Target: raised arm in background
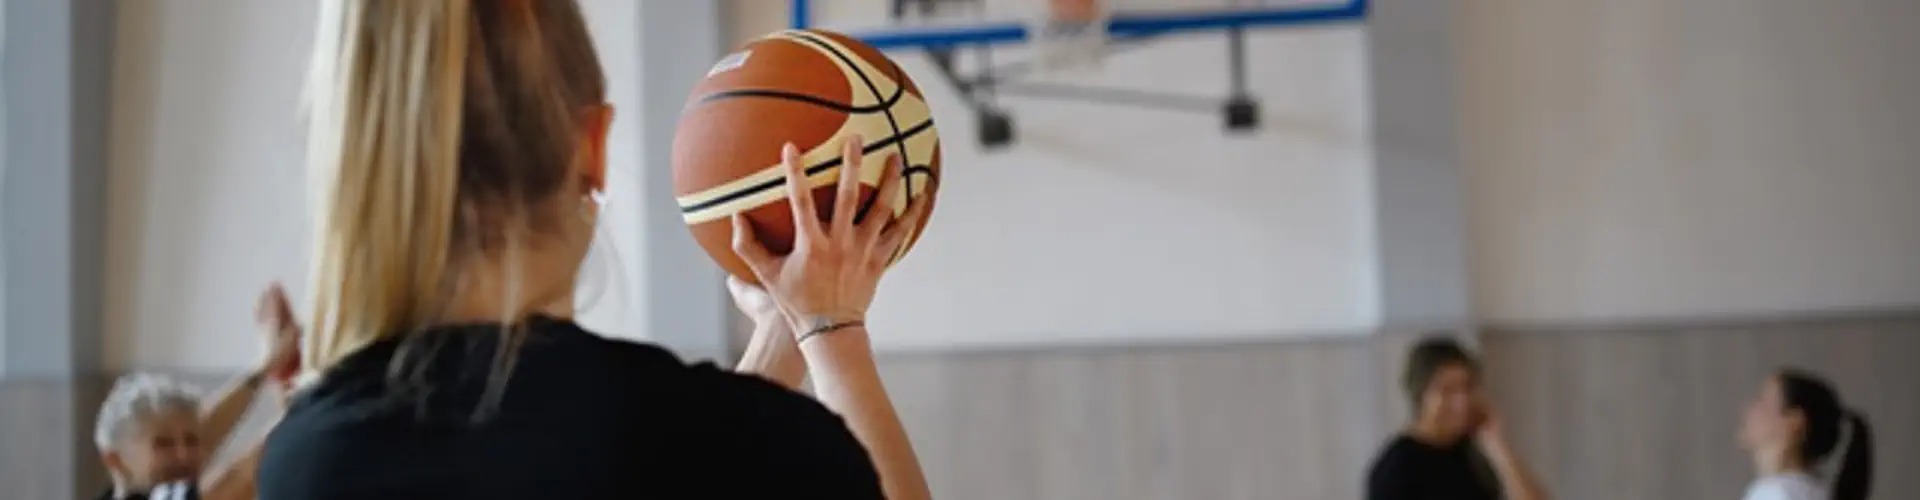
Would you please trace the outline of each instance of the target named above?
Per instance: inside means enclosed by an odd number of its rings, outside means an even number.
[[[256,308],[256,323],[265,337],[267,348],[265,356],[245,374],[225,385],[202,411],[201,418],[205,441],[217,447],[224,444],[255,402],[260,391],[267,381],[286,381],[298,365],[298,325],[292,321],[293,314],[281,286],[275,283],[261,295]]]
[[[298,367],[300,328],[281,286],[275,283],[262,294],[256,308],[256,326],[272,340],[267,363],[255,373],[248,376],[255,389],[245,398],[223,395],[221,399],[245,399],[250,403],[232,411],[231,421],[227,423],[227,433],[244,414],[247,408],[266,382],[272,382],[272,389],[278,392],[280,405],[285,404],[294,374]],[[243,454],[206,482],[200,490],[202,500],[254,500],[257,496],[256,475],[258,463],[264,443],[263,439],[248,446]]]
[[[1505,500],[1549,500],[1548,492],[1530,467],[1515,452],[1506,436],[1502,421],[1497,413],[1483,407],[1483,417],[1475,436],[1475,440],[1490,463],[1498,479]]]

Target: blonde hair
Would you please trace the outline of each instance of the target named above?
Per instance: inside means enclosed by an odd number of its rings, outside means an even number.
[[[302,350],[308,379],[368,344],[429,326],[443,313],[454,286],[452,273],[461,259],[491,251],[507,253],[506,266],[517,266],[513,243],[528,240],[528,232],[560,215],[547,208],[575,179],[570,175],[580,146],[580,112],[604,99],[604,79],[578,7],[572,0],[323,0],[307,99],[310,124],[308,151],[318,213],[310,285],[312,325]],[[507,351],[518,342],[505,342],[495,367],[510,366]],[[505,311],[503,321],[524,312]]]

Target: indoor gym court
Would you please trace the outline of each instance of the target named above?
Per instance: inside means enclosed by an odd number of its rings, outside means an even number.
[[[1786,365],[1816,371],[1874,425],[1874,498],[1912,498],[1920,459],[1920,265],[1920,155],[1919,60],[1906,56],[1920,4],[1901,1],[1110,0],[1088,22],[1104,39],[1042,40],[1046,3],[1035,0],[581,0],[617,111],[609,141],[607,204],[584,273],[582,324],[724,364],[741,355],[750,326],[735,314],[718,268],[692,243],[670,190],[673,133],[694,83],[743,42],[789,27],[841,30],[883,49],[920,87],[939,127],[943,160],[939,206],[913,252],[890,271],[869,317],[883,377],[938,499],[1365,499],[1369,469],[1384,443],[1410,426],[1401,365],[1422,335],[1447,331],[1471,346],[1516,452],[1555,499],[1740,499],[1756,469],[1738,442],[1742,413],[1767,375]],[[300,107],[316,15],[306,4],[230,0],[4,2],[4,161],[0,187],[0,499],[90,498],[109,482],[91,437],[100,403],[119,375],[162,373],[210,390],[245,370],[261,350],[250,313],[258,290],[274,280],[303,291],[311,246]],[[238,434],[257,440],[276,418],[262,402]]]

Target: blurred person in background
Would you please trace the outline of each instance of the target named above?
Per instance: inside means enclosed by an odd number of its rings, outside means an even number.
[[[1757,475],[1744,496],[1744,500],[1866,500],[1869,496],[1873,472],[1872,433],[1863,415],[1843,406],[1836,392],[1828,382],[1810,372],[1787,368],[1766,379],[1756,397],[1744,412],[1739,438],[1742,447],[1751,454]],[[1840,446],[1844,436],[1845,450],[1831,485],[1825,484],[1817,470]]]
[[[256,318],[268,337],[267,355],[251,371],[228,384],[206,405],[196,389],[163,376],[141,373],[129,374],[118,379],[100,410],[94,433],[95,444],[112,481],[111,487],[98,498],[112,500],[199,498],[222,500],[252,498],[252,455],[251,451],[214,478],[207,479],[209,461],[214,451],[227,441],[267,384],[284,391],[298,361],[298,333],[281,289],[275,285],[262,296]]]
[[[1374,462],[1366,480],[1366,497],[1371,500],[1545,500],[1548,494],[1523,460],[1514,452],[1506,436],[1499,415],[1491,409],[1481,392],[1481,367],[1477,360],[1452,338],[1432,334],[1410,349],[1401,380],[1414,412],[1413,422],[1387,444]]]

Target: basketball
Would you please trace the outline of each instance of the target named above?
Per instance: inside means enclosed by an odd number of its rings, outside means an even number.
[[[897,263],[920,237],[932,208],[940,172],[939,142],[929,106],[908,76],[880,51],[844,35],[818,30],[791,30],[765,36],[720,59],[695,88],[681,116],[673,146],[674,189],[680,210],[697,243],[727,272],[750,283],[757,282],[750,269],[731,249],[731,216],[742,212],[753,224],[759,241],[777,256],[791,252],[794,230],[781,158],[782,145],[790,142],[799,148],[822,222],[831,217],[845,142],[857,136],[864,144],[860,174],[863,213],[872,203],[889,156],[899,158],[904,189],[890,202],[895,215],[903,213],[912,197],[929,197],[917,232],[909,235],[892,259]]]

